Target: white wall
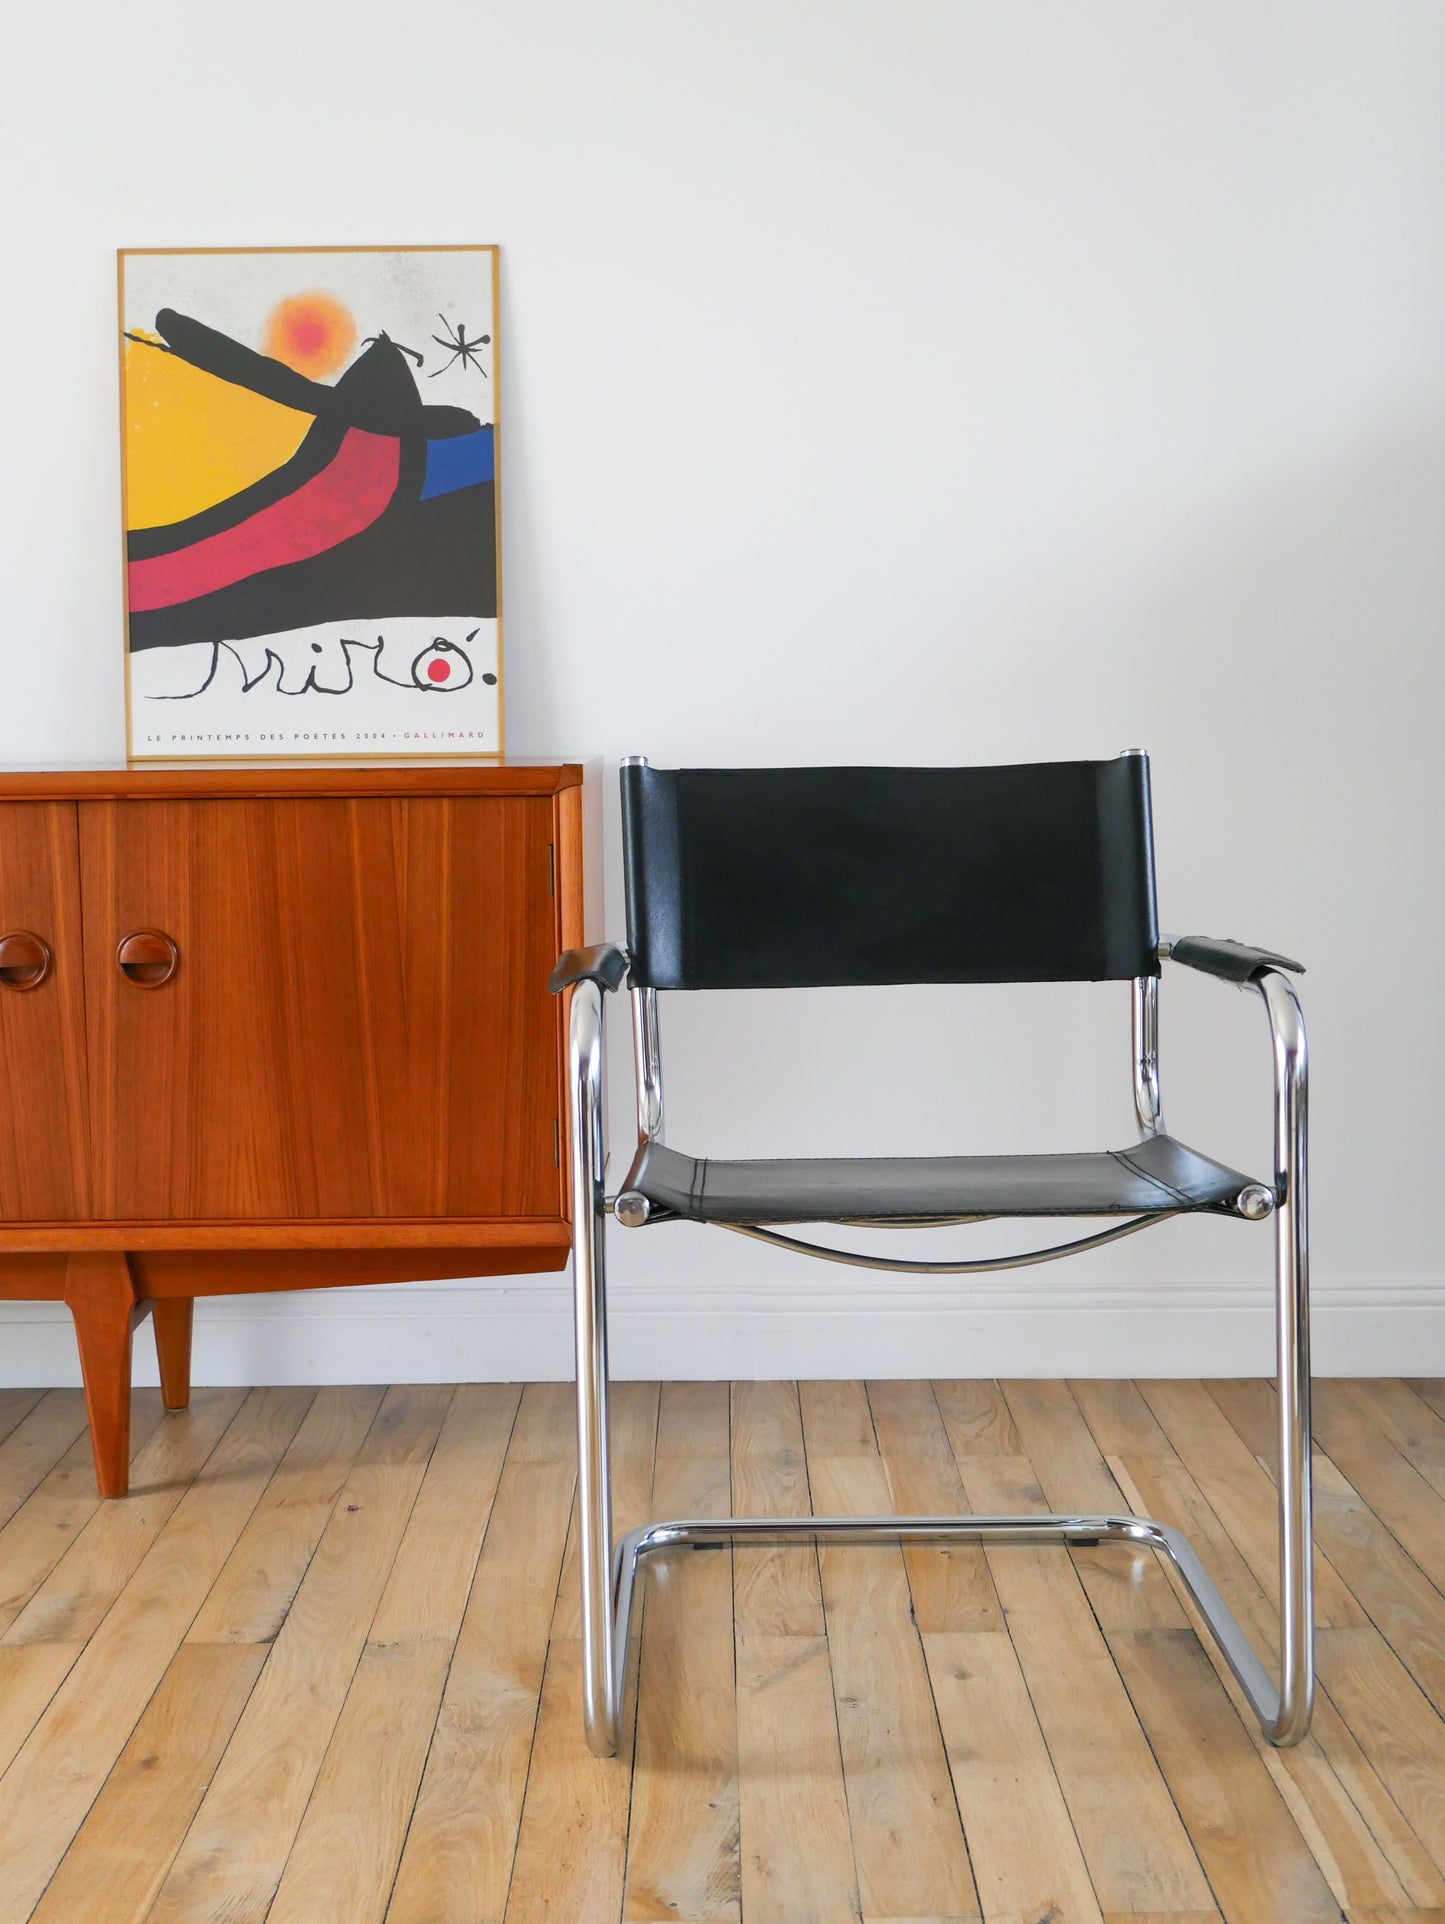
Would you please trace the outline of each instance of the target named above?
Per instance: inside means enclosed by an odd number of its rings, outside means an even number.
[[[0,534],[6,619],[0,757],[56,761],[122,753],[113,248],[136,245],[498,240],[503,246],[505,612],[509,746],[688,762],[1009,760],[1153,750],[1163,924],[1271,942],[1305,957],[1314,1056],[1316,1341],[1325,1368],[1445,1370],[1445,1274],[1438,1197],[1442,609],[1445,592],[1445,13],[1425,0],[1094,0],[892,0],[381,5],[105,3],[14,12],[1,77],[6,218]],[[1054,1271],[900,1289],[678,1226],[613,1239],[622,1370],[1186,1371],[1266,1368],[1268,1229],[1188,1221]],[[1129,1135],[1125,991],[1091,988],[668,1002],[672,1139],[721,1152],[1092,1145]],[[566,1372],[565,1279],[546,1279],[205,1305],[197,1369],[212,1380]],[[1184,977],[1165,987],[1166,1113],[1185,1140],[1266,1169],[1268,1072],[1263,1012],[1215,983]],[[4,1380],[73,1380],[72,1343],[52,1306],[14,1306],[5,1316]]]

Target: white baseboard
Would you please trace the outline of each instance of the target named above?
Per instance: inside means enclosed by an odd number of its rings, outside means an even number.
[[[1228,1284],[1069,1286],[960,1286],[959,1279],[841,1290],[828,1278],[777,1288],[624,1284],[612,1290],[612,1373],[621,1378],[1228,1376],[1268,1374],[1273,1364],[1272,1299],[1265,1287]],[[571,1376],[570,1294],[567,1277],[551,1276],[209,1299],[196,1306],[195,1381],[206,1384],[560,1380]],[[1445,1283],[1317,1284],[1313,1302],[1313,1366],[1320,1375],[1445,1375]],[[0,1304],[0,1385],[65,1385],[80,1381],[73,1335],[67,1313],[57,1303]],[[136,1345],[136,1382],[156,1382],[154,1351],[144,1328]]]

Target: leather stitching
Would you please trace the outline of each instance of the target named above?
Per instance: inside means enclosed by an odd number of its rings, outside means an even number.
[[[1198,1199],[1170,1184],[1146,1168],[1140,1167],[1126,1151],[1110,1151],[1110,1155],[1137,1177],[1145,1181],[1180,1203],[1193,1206]]]

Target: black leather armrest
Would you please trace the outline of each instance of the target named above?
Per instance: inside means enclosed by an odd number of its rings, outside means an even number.
[[[1305,972],[1303,964],[1279,954],[1241,944],[1229,939],[1189,936],[1173,940],[1169,953],[1171,959],[1193,969],[1230,981],[1242,984],[1256,981],[1261,973],[1271,969],[1281,969],[1300,974]]]
[[[589,980],[596,982],[606,993],[618,990],[628,971],[628,957],[625,950],[614,944],[605,944],[567,951],[561,956],[550,974],[547,985],[549,993],[556,994],[580,981]]]

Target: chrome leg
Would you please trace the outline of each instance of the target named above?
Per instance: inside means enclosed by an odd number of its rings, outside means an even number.
[[[578,1461],[578,1519],[581,1584],[583,1706],[587,1743],[595,1755],[610,1756],[616,1752],[619,1734],[621,1657],[626,1651],[625,1630],[619,1652],[614,1621],[603,1190],[604,1172],[601,991],[595,983],[583,980],[573,987],[570,1015],[569,1055]]]
[[[1308,1061],[1305,1029],[1297,996],[1287,975],[1269,970],[1257,984],[1269,1013],[1275,1062],[1276,1296],[1279,1451],[1280,1604],[1280,1687],[1275,1715],[1265,1732],[1276,1745],[1297,1744],[1310,1727],[1314,1689],[1314,1655],[1308,1286],[1307,1146]]]

